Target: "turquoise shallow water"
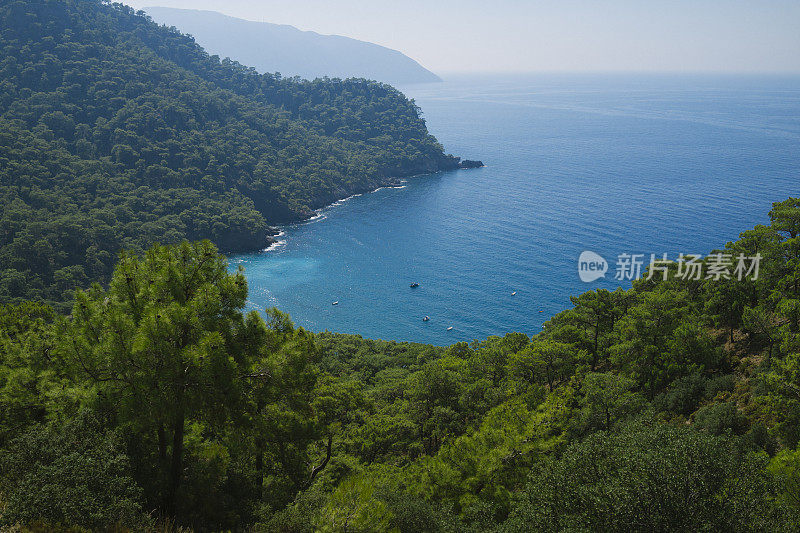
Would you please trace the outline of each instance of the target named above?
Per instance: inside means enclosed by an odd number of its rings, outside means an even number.
[[[771,202],[800,195],[800,78],[715,76],[543,75],[508,77],[456,77],[444,83],[402,88],[423,109],[430,131],[454,154],[485,161],[487,167],[409,179],[403,188],[386,189],[352,198],[326,209],[312,221],[284,228],[281,244],[270,251],[232,257],[230,266],[244,265],[249,282],[251,308],[278,306],[305,328],[360,334],[366,337],[444,344],[514,331],[537,333],[546,319],[569,306],[569,296],[593,288],[618,286],[612,274],[592,283],[582,283],[577,274],[577,256],[584,250],[593,250],[614,264],[619,253],[704,253],[735,238],[742,231],[766,221]]]

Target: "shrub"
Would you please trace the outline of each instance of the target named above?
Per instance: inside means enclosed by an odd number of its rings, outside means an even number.
[[[58,528],[109,529],[118,526],[141,528],[149,521],[139,504],[141,491],[130,475],[129,461],[115,435],[105,432],[91,415],[84,414],[62,426],[56,424],[35,426],[12,441],[0,460],[3,475],[1,480],[6,506],[0,515],[0,526],[5,527],[17,524],[45,523]]]

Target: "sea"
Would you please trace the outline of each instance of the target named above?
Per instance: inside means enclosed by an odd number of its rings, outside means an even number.
[[[321,210],[312,220],[283,227],[278,243],[265,251],[229,257],[231,270],[243,266],[249,285],[248,308],[263,310],[273,306],[289,313],[296,324],[310,330],[357,334],[369,338],[445,345],[514,332],[537,334],[549,318],[571,306],[570,296],[598,288],[628,287],[636,265],[684,254],[706,255],[758,224],[768,224],[771,203],[800,195],[800,77],[775,75],[614,74],[451,75],[442,83],[399,87],[421,107],[429,129],[451,154],[483,161],[486,167],[409,178],[400,185],[352,197]],[[606,261],[605,274],[586,283],[579,275],[578,258],[587,250]]]

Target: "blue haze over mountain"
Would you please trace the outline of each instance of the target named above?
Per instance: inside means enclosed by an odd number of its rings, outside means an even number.
[[[309,31],[302,31],[292,26],[250,21],[227,16],[217,12],[159,7],[149,7],[144,10],[158,23],[177,27],[181,32],[190,34],[211,54],[228,57],[245,65],[254,67],[260,72],[279,72],[285,76],[299,76],[309,79],[326,76],[344,78],[353,77],[366,78],[393,84],[404,84],[434,82],[442,81],[439,77],[399,51],[371,43],[336,35],[324,35]]]

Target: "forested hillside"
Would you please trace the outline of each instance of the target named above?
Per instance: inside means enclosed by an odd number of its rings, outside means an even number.
[[[0,531],[510,532],[533,531],[798,531],[800,517],[800,198],[774,203],[769,224],[746,231],[718,253],[761,258],[758,276],[670,276],[636,280],[629,289],[591,291],[572,298],[573,307],[551,318],[540,332],[523,332],[442,347],[305,331],[278,309],[244,313],[248,290],[243,270],[232,272],[222,252],[260,247],[268,241],[272,224],[302,217],[332,200],[413,174],[455,168],[460,164],[429,135],[416,105],[389,86],[364,80],[287,80],[209,56],[189,38],[121,5],[92,0],[0,1]]]
[[[536,336],[519,333],[445,347],[379,341],[328,333],[315,335],[295,327],[281,311],[242,314],[248,288],[242,272],[228,273],[226,263],[210,242],[151,248],[146,254],[125,254],[118,263],[109,287],[79,292],[70,317],[34,302],[0,308],[0,527],[164,530],[179,525],[198,531],[241,530],[278,532],[759,531],[797,531],[800,519],[800,198],[774,204],[770,226],[757,226],[723,248],[720,253],[763,257],[758,277],[639,279],[628,289],[591,291],[573,298],[573,307],[553,317]]]
[[[459,159],[444,154],[441,147],[429,133],[417,107],[394,88],[372,81],[327,79],[305,81],[266,74],[208,55],[189,37],[155,23],[127,7],[98,0],[4,0],[0,2],[0,286],[0,301],[35,299],[56,303],[68,300],[73,289],[95,280],[107,281],[120,249],[142,250],[152,244],[209,238],[225,251],[256,249],[267,244],[271,224],[298,219],[337,199],[387,183],[392,178],[455,168]]]

